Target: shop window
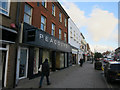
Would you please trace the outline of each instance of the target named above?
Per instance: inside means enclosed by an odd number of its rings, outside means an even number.
[[[9,16],[10,4],[10,0],[4,0],[4,2],[2,1],[0,1],[0,13],[5,15]]]
[[[27,39],[28,43],[30,41],[35,41],[35,30],[33,31],[28,31],[27,35]]]
[[[27,4],[25,4],[24,13],[24,22],[25,22],[31,25],[32,17],[32,7]]]
[[[46,19],[42,14],[41,16],[41,30],[45,31],[46,29]]]
[[[55,36],[55,24],[52,23],[52,30],[51,35]]]
[[[37,74],[38,73],[39,63],[39,48],[35,48],[34,51],[34,63],[33,74]]]
[[[56,5],[52,4],[52,15],[55,16],[55,6]]]

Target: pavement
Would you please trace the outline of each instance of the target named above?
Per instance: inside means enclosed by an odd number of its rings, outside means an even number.
[[[48,86],[46,82],[46,77],[44,77],[43,84],[42,83],[42,88],[109,88],[107,84],[103,75],[103,72],[100,70],[95,70],[93,65],[95,65],[90,63],[92,62],[85,62],[81,68],[79,65],[74,65],[69,67],[65,69],[59,70],[55,72],[51,72],[50,77],[50,79],[51,85]],[[37,77],[37,78],[29,80],[29,79],[20,80],[17,87],[15,88],[38,88],[39,86],[40,77]]]

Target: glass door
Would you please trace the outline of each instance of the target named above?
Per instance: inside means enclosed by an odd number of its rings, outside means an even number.
[[[19,52],[20,50],[19,55],[19,79],[24,78],[28,77],[27,76],[27,72],[28,62],[28,48],[20,48]]]

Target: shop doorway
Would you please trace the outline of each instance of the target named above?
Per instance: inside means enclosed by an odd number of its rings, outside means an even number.
[[[17,65],[18,65],[17,68],[17,78],[20,79],[27,78],[27,74],[28,64],[28,48],[26,48],[20,47],[18,51],[18,58],[17,62],[18,60]]]
[[[0,88],[4,87],[4,82],[5,76],[5,72],[6,60],[6,52],[8,51],[0,51],[0,57],[1,55],[0,62]]]

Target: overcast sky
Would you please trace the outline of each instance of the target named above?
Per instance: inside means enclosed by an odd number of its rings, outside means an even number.
[[[90,45],[91,50],[94,52],[94,50],[98,51],[99,52],[103,52],[107,50],[115,50],[118,46],[118,4],[117,0],[113,0],[116,2],[112,2],[114,1],[112,0],[103,0],[107,2],[97,2],[101,0],[95,0],[91,2],[89,1],[91,0],[84,0],[86,2],[83,2],[83,0],[73,0],[74,1],[68,0],[59,0],[63,7],[70,17],[75,23],[79,29],[83,34],[84,35],[86,40]]]

